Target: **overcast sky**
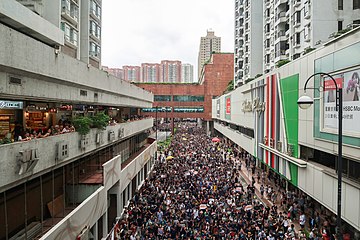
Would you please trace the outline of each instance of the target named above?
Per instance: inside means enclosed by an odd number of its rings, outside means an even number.
[[[215,35],[221,37],[222,45],[222,52],[233,52],[234,20],[234,0],[102,0],[102,65],[112,67],[120,68],[124,65],[139,65],[144,62],[158,63],[162,60],[179,60],[185,63],[189,63],[194,65],[194,75],[197,71],[197,59],[200,41],[200,36],[206,36],[207,29],[211,29],[215,31]]]

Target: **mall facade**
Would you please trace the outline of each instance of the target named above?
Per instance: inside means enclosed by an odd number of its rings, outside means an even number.
[[[314,104],[307,110],[300,109],[297,104],[298,98],[305,94],[303,89],[306,81],[312,74],[320,72],[328,73],[336,79],[338,86],[342,86],[343,92],[343,148],[342,219],[347,223],[347,227],[353,232],[360,231],[360,100],[360,77],[360,28],[351,31],[324,44],[324,46],[262,76],[255,79],[212,101],[212,117],[214,121],[215,134],[222,136],[236,144],[239,149],[251,154],[257,165],[268,171],[273,171],[280,177],[287,180],[287,188],[295,188],[302,191],[322,205],[330,212],[336,214],[337,210],[338,177],[337,172],[338,131],[337,111],[335,104],[335,91],[329,82],[330,78],[323,79],[320,75],[311,78],[308,84],[306,94],[314,98]]]

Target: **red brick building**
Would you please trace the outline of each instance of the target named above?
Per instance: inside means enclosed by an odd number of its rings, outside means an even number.
[[[205,121],[211,121],[212,103],[212,97],[222,95],[228,84],[234,77],[234,59],[232,53],[214,53],[209,62],[204,66],[200,80],[198,84],[169,84],[153,84],[137,83],[136,85],[153,93],[154,95],[154,103],[152,109],[143,109],[142,115],[150,115],[156,118],[156,108],[157,106],[157,118],[168,118],[172,119],[177,118],[200,118]]]

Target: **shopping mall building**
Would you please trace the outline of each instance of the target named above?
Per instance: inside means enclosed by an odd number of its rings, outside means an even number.
[[[360,29],[355,29],[350,32],[328,42],[322,47],[235,89],[231,92],[213,100],[212,113],[216,134],[222,135],[236,144],[241,151],[245,151],[251,154],[258,165],[275,173],[287,182],[287,187],[294,187],[302,191],[322,205],[326,207],[329,212],[337,213],[338,182],[337,165],[338,141],[338,116],[335,104],[335,94],[334,85],[329,84],[330,78],[317,75],[309,80],[308,87],[306,94],[314,98],[314,104],[307,110],[300,109],[297,104],[298,98],[304,94],[304,86],[307,79],[314,73],[322,72],[330,74],[337,82],[338,86],[343,86],[343,147],[342,218],[352,230],[360,231],[360,100]]]
[[[99,55],[92,55],[91,49],[83,50],[88,54],[87,59],[71,56],[69,48],[74,50],[76,41],[69,42],[61,29],[14,0],[1,0],[0,6],[0,141],[0,239],[84,239],[89,236],[97,240],[107,236],[118,216],[151,171],[156,150],[156,141],[148,137],[153,126],[153,118],[139,118],[138,114],[142,108],[152,107],[153,94],[112,76],[101,70],[94,61],[99,61]],[[99,111],[104,111],[117,121],[103,129],[92,128],[88,134],[84,135],[74,132],[23,141],[14,142],[13,128],[19,126],[26,130],[39,131],[65,121],[70,122],[78,116],[90,116]],[[76,22],[74,16],[67,16],[71,13],[65,10],[60,16],[70,20],[73,26]],[[77,7],[76,1],[71,1],[72,7]],[[87,28],[83,33],[90,33]]]

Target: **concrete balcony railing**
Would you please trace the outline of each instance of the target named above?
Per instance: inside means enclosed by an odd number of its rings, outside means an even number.
[[[103,185],[95,191],[76,208],[66,216],[39,239],[74,239],[74,236],[78,236],[81,231],[85,228],[93,225],[104,215],[108,208],[108,202],[107,200],[108,192],[114,185],[118,184],[117,192],[118,198],[127,186],[137,175],[150,160],[154,158],[157,147],[156,142],[153,142],[142,151],[123,169],[120,168],[121,164],[121,157],[117,156],[103,164]],[[146,171],[151,172],[150,167]]]
[[[105,130],[91,129],[90,133],[83,137],[79,133],[75,132],[43,138],[36,139],[26,142],[18,142],[4,145],[0,145],[0,165],[2,166],[0,170],[0,190],[5,189],[13,184],[17,184],[31,176],[36,176],[52,169],[55,167],[67,164],[75,158],[80,157],[85,154],[96,150],[110,144],[149,129],[153,126],[153,118],[147,118],[145,119],[123,123],[112,126],[108,126]]]

